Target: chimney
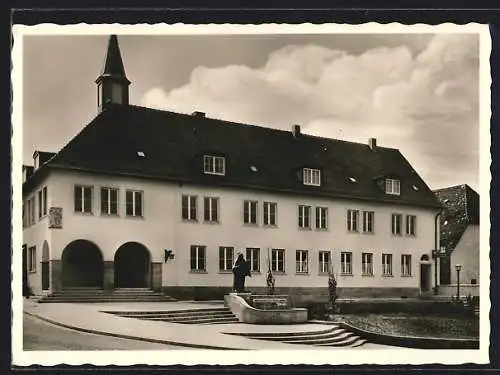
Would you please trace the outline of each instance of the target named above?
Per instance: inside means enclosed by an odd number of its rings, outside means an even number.
[[[368,144],[371,150],[375,150],[377,147],[377,142],[376,138],[369,138]]]
[[[294,138],[297,138],[301,133],[301,126],[296,124],[292,126],[292,133]]]
[[[205,118],[206,114],[203,112],[198,111],[194,111],[192,114],[192,116],[200,118]]]

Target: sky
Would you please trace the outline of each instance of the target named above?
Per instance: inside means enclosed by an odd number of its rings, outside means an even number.
[[[299,123],[304,133],[364,143],[370,138],[377,138],[377,145],[399,149],[431,189],[466,183],[479,192],[479,37],[473,34],[304,34],[300,35],[255,35],[183,36],[169,35],[147,36],[119,35],[119,42],[127,76],[132,83],[130,89],[130,104],[188,113],[201,110],[209,117],[287,130]],[[97,115],[97,90],[94,82],[102,70],[108,39],[108,35],[74,36],[24,36],[23,60],[23,163],[31,164],[34,150],[57,152]]]

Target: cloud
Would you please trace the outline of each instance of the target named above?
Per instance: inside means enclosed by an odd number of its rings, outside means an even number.
[[[438,34],[429,39],[419,53],[414,55],[411,48],[405,45],[370,49],[357,55],[316,45],[290,45],[272,52],[263,66],[256,70],[239,64],[213,68],[200,66],[193,70],[188,83],[167,93],[159,86],[148,91],[143,97],[142,105],[188,113],[196,110],[206,112],[207,116],[289,130],[291,124],[302,124],[306,133],[365,142],[370,137],[378,137],[379,144],[400,149],[431,186],[441,186],[452,181],[453,174],[457,179],[454,183],[469,183],[477,186],[479,149],[478,135],[479,61],[479,42],[476,35],[458,34]],[[460,175],[454,174],[458,169],[462,171]]]

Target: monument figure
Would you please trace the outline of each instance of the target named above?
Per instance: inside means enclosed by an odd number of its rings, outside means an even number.
[[[232,269],[234,277],[233,286],[233,290],[236,292],[241,293],[245,292],[245,277],[247,276],[251,277],[250,267],[248,262],[244,259],[243,254],[239,253],[238,252],[238,256],[236,260]]]

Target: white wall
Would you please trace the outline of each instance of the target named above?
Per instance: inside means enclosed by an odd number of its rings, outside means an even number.
[[[476,279],[479,284],[479,253],[480,249],[479,236],[479,225],[469,225],[463,234],[459,242],[451,254],[451,284],[457,284],[457,274],[455,270],[455,264],[461,264],[462,268],[460,274],[460,284],[470,284],[472,279]]]
[[[163,285],[174,286],[228,286],[232,284],[232,275],[218,273],[218,246],[234,246],[236,251],[249,247],[261,247],[261,275],[255,275],[246,282],[251,286],[265,286],[267,248],[286,248],[286,275],[276,275],[276,286],[325,286],[325,276],[318,276],[318,250],[331,250],[336,270],[339,272],[340,250],[353,251],[353,276],[338,276],[339,287],[419,287],[419,260],[422,254],[429,254],[434,246],[434,210],[355,201],[309,198],[252,191],[184,186],[172,183],[140,180],[126,177],[107,177],[74,172],[54,171],[49,179],[49,206],[63,207],[63,229],[50,229],[51,259],[60,259],[63,250],[72,240],[87,239],[98,245],[103,253],[104,260],[112,261],[116,250],[123,244],[129,241],[139,242],[149,248],[154,262],[163,262],[163,249],[173,249],[176,257],[163,266]],[[186,223],[181,220],[181,194],[198,195],[198,217],[203,218],[203,195],[220,197],[220,224]],[[297,218],[297,207],[300,203],[315,206],[329,207],[329,230],[323,231],[298,229]],[[354,209],[375,211],[375,234],[358,234],[348,233],[346,227],[346,209]],[[75,213],[73,206],[74,184],[94,185],[93,215]],[[99,187],[119,187],[119,217],[100,216]],[[415,237],[391,235],[391,213],[396,213],[417,215],[417,233]],[[144,190],[144,218],[125,218],[125,189]],[[191,274],[189,264],[190,246],[195,244],[207,246],[207,274]],[[278,228],[262,228],[262,201],[278,201]],[[250,227],[243,224],[243,199],[259,200],[259,227]],[[295,249],[309,250],[309,275],[295,275]],[[361,277],[361,252],[374,252],[374,277]],[[381,277],[381,253],[393,253],[393,277]],[[400,277],[400,254],[412,254],[412,277]],[[26,238],[30,238],[31,234],[25,231]]]

